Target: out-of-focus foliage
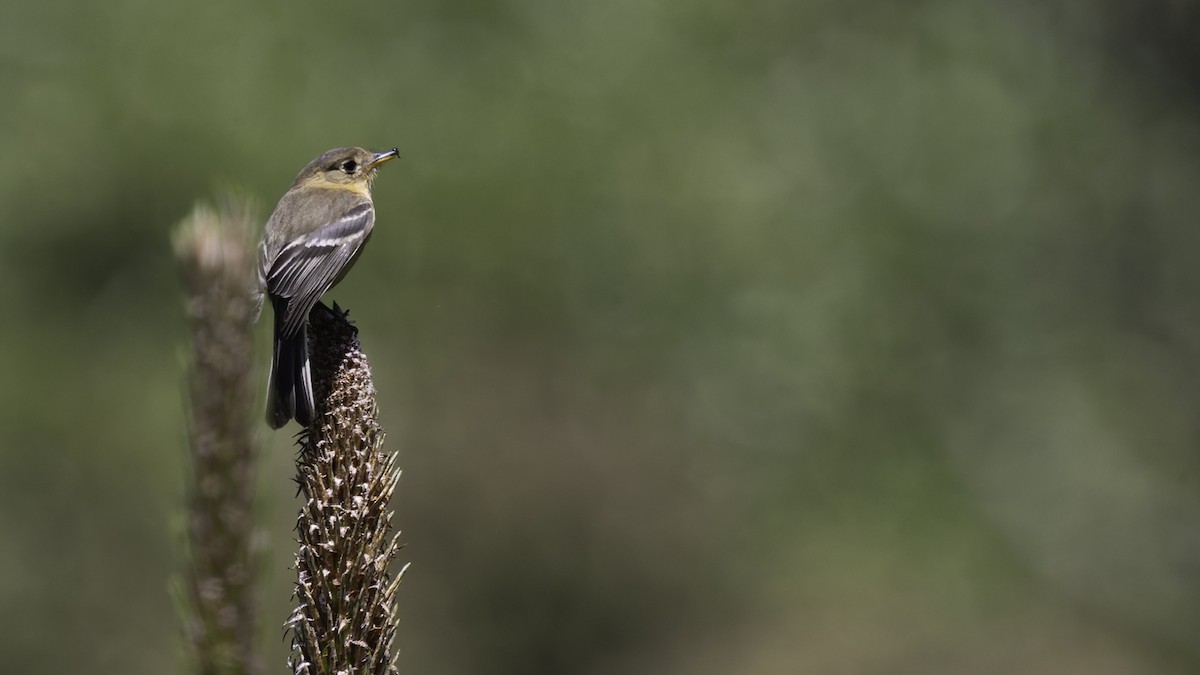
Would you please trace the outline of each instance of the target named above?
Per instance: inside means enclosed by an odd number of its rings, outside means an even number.
[[[352,310],[376,374],[384,425],[405,469],[396,504],[412,566],[400,591],[400,670],[424,673],[1180,673],[1200,670],[1200,428],[1200,227],[1200,59],[1196,2],[762,1],[257,2],[46,1],[0,7],[0,499],[0,648],[6,673],[177,673],[185,664],[168,588],[180,548],[185,436],[181,289],[168,244],[170,228],[200,199],[232,184],[272,205],[304,162],[333,145],[399,146],[405,159],[385,167],[376,184],[378,229],[360,263],[331,297]],[[284,666],[294,509],[292,448],[279,432],[264,459],[260,514],[269,536],[262,632],[267,661]]]

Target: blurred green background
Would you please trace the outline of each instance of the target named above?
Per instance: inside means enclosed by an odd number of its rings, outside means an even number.
[[[328,298],[352,309],[376,373],[384,426],[405,470],[395,506],[412,566],[401,589],[400,671],[419,674],[1200,673],[1200,269],[1200,55],[1197,2],[713,0],[308,2],[49,1],[0,7],[0,651],[8,673],[177,673],[187,664],[169,588],[180,564],[185,452],[183,307],[168,233],[196,202],[232,184],[259,198],[264,216],[308,159],[338,144],[402,149],[376,182],[377,232],[357,268]],[[284,672],[295,500],[290,438],[262,427],[261,513],[265,551],[261,625],[266,672]]]

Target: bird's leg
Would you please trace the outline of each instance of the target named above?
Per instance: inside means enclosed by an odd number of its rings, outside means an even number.
[[[310,312],[310,319],[318,312],[324,315],[327,320],[335,320],[343,323],[352,329],[356,336],[358,332],[357,327],[348,318],[349,310],[344,310],[334,301],[332,309],[322,303],[319,299]]]

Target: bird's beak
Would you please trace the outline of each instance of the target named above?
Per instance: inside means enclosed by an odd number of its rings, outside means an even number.
[[[386,162],[399,157],[398,150],[394,148],[390,150],[374,154],[368,164],[368,168],[373,169]]]

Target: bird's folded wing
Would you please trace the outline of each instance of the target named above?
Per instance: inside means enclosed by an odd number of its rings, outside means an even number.
[[[324,293],[335,283],[347,265],[351,264],[370,233],[374,219],[374,208],[369,203],[355,207],[339,218],[284,246],[273,262],[266,276],[266,285],[269,295],[287,300],[287,308],[282,323],[282,337],[287,338],[296,335],[310,310]]]

